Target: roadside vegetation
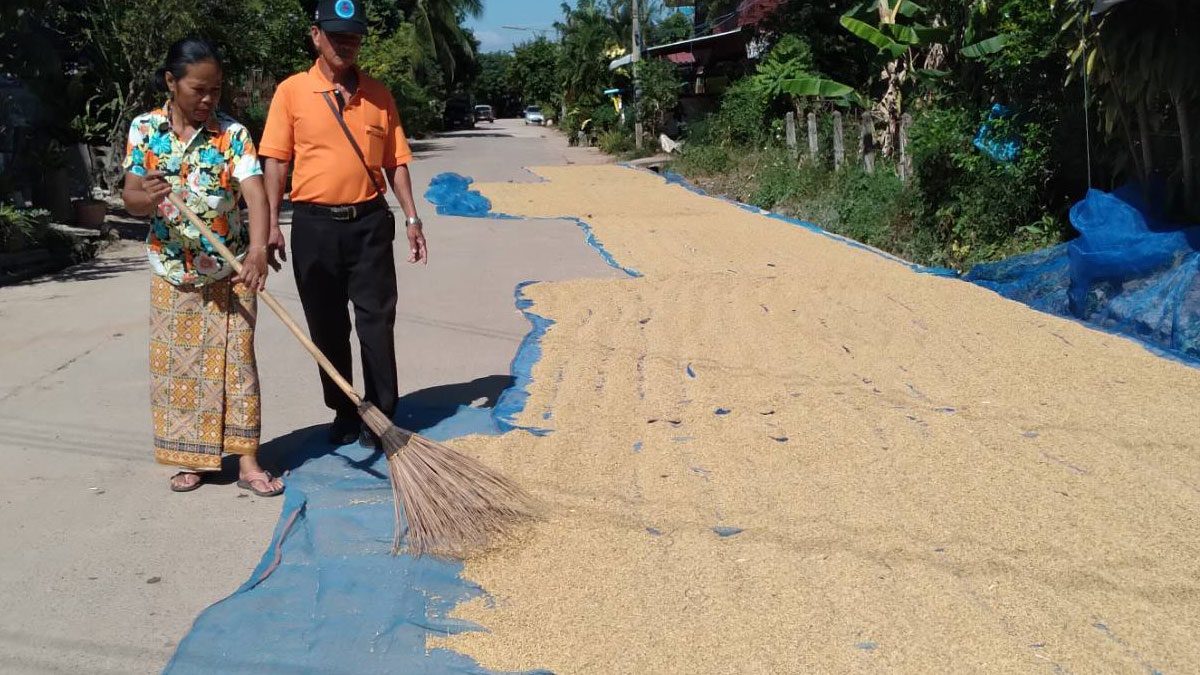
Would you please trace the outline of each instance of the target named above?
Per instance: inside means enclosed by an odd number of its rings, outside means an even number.
[[[637,112],[646,129],[645,153],[657,152],[660,132],[685,143],[671,167],[707,190],[803,219],[921,263],[963,268],[1052,244],[1073,236],[1067,213],[1090,185],[1107,190],[1131,181],[1163,188],[1170,217],[1200,219],[1195,133],[1200,126],[1200,42],[1184,27],[1200,25],[1200,5],[1189,0],[1129,0],[1097,19],[1090,16],[1093,0],[879,0],[875,2],[789,0],[757,30],[764,48],[759,58],[706,73],[707,93],[718,95],[714,112],[706,118],[673,119],[679,94],[689,91],[688,72],[665,60],[643,60],[639,72],[643,96]],[[630,51],[631,19],[628,0],[582,0],[564,5],[555,40],[542,39],[495,57],[506,73],[486,95],[539,104],[557,113],[559,126],[573,143],[583,140],[617,156],[633,157],[632,73],[628,66],[610,72],[608,62]],[[687,18],[659,4],[647,2],[641,20],[647,46],[688,38],[692,31]],[[873,128],[874,171],[868,173],[860,156],[860,120],[867,111]],[[834,167],[832,119],[836,110],[844,120],[845,164]],[[816,116],[819,153],[808,156],[807,114]],[[710,17],[738,9],[736,0],[706,0]],[[798,152],[789,148],[784,119],[790,111],[796,119]],[[605,90],[620,89],[627,113],[622,119]]]

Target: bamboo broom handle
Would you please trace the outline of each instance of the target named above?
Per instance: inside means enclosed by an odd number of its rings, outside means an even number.
[[[347,380],[342,376],[327,358],[302,330],[278,301],[267,290],[257,292],[259,296],[314,358],[320,367],[353,402],[357,406],[361,405],[362,399]],[[174,191],[166,198],[199,230],[202,235],[234,270],[240,274],[242,266],[232,253],[212,232],[199,216],[197,216]]]

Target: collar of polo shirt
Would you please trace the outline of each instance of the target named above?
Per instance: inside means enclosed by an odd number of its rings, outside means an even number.
[[[336,86],[324,73],[321,69],[319,63],[314,63],[308,72],[314,79],[316,86],[313,91],[317,93],[328,92],[336,91]],[[354,95],[358,96],[361,89],[362,72],[357,66],[353,66],[354,70],[360,82],[360,86]]]

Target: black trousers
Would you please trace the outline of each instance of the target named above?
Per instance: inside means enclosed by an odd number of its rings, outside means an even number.
[[[352,383],[351,325],[348,304],[353,303],[355,328],[360,342],[365,385],[365,398],[390,417],[395,410],[398,392],[394,331],[397,299],[397,281],[393,250],[396,226],[389,210],[385,208],[349,221],[340,221],[297,203],[293,216],[291,244],[295,277],[311,338],[345,378]],[[322,371],[321,378],[326,405],[340,415],[353,417],[358,414],[353,404]]]

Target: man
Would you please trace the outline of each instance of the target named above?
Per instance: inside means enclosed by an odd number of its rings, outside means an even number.
[[[398,398],[394,331],[397,291],[393,246],[396,224],[385,199],[385,175],[405,215],[411,263],[427,263],[426,243],[416,211],[407,164],[412,159],[393,98],[385,87],[356,68],[356,59],[367,28],[362,0],[321,0],[309,35],[319,57],[311,69],[282,81],[274,95],[259,150],[265,161],[265,178],[271,214],[270,249],[286,259],[278,218],[290,164],[295,165],[290,196],[294,206],[291,241],[294,272],[311,338],[347,380],[352,377],[351,326],[347,303],[354,304],[354,324],[360,340],[366,399],[390,417]],[[379,442],[360,422],[355,407],[322,372],[325,402],[336,414],[329,435],[330,442],[345,444],[357,439],[369,447]]]

